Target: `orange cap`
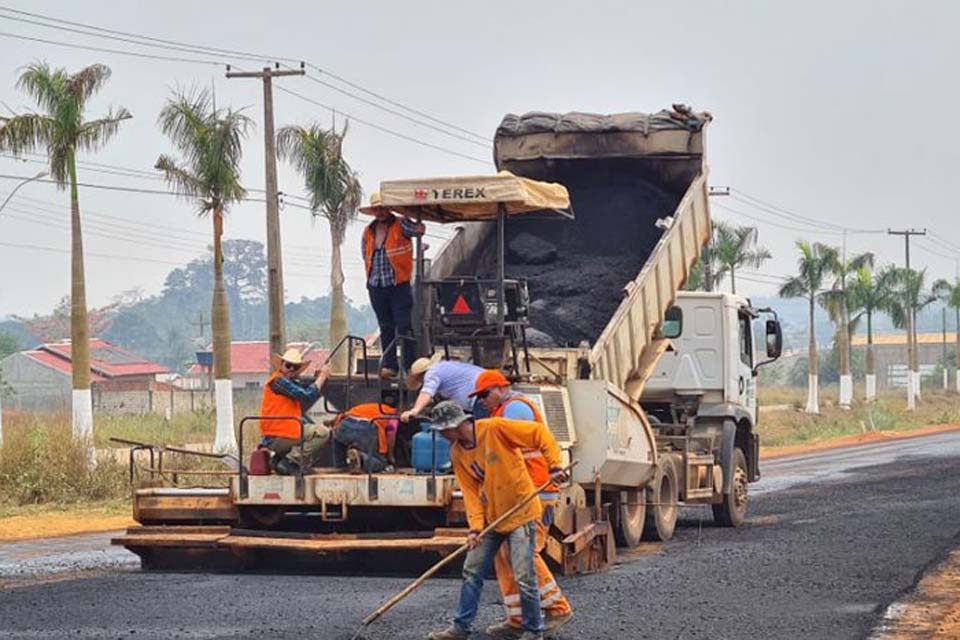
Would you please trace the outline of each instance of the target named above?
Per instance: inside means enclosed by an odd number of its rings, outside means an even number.
[[[499,387],[510,386],[509,380],[505,377],[501,371],[493,369],[489,369],[483,371],[477,378],[475,385],[475,390],[469,396],[475,396],[491,388]]]

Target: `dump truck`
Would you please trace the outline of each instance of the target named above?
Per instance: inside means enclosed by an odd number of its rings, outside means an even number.
[[[614,559],[616,545],[635,546],[645,537],[665,541],[673,535],[679,504],[710,504],[719,524],[736,527],[747,513],[747,484],[758,479],[755,394],[756,370],[763,363],[754,349],[754,324],[767,310],[754,310],[747,300],[731,295],[680,292],[711,234],[704,133],[712,117],[679,105],[668,111],[611,115],[532,113],[505,117],[495,136],[496,175],[386,181],[381,184],[381,203],[418,220],[457,224],[457,230],[430,261],[417,242],[416,336],[401,338],[399,346],[503,369],[521,391],[537,404],[568,461],[578,461],[562,496],[545,552],[565,574],[602,569]],[[162,471],[164,449],[135,443],[130,453],[132,480],[135,460],[147,456],[145,481],[134,489],[134,517],[140,524],[113,541],[140,555],[144,567],[245,567],[267,558],[272,567],[283,557],[323,561],[378,555],[395,564],[398,550],[446,554],[465,540],[463,504],[454,477],[435,466],[426,474],[401,464],[387,473],[351,474],[333,464],[288,476],[250,474],[242,450],[226,487],[177,486]],[[402,384],[377,379],[364,340],[350,336],[339,346],[355,354],[348,373],[327,383],[331,412],[365,400],[409,407],[411,399]],[[778,357],[782,338],[774,313],[765,326],[768,362]],[[256,416],[241,420],[240,441],[245,442]],[[400,445],[412,435],[401,427]]]

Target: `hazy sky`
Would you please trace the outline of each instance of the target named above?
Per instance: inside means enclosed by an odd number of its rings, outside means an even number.
[[[0,0],[0,6],[160,38],[305,60],[382,95],[490,138],[504,113],[537,110],[602,112],[655,111],[680,101],[715,115],[708,132],[710,180],[807,217],[860,229],[927,227],[943,241],[960,245],[954,189],[960,164],[960,124],[953,112],[959,94],[955,66],[960,57],[960,4],[953,2],[497,2],[328,3],[136,2],[91,3]],[[245,108],[258,125],[245,146],[243,179],[248,187],[264,187],[261,85],[255,80],[226,80],[222,66],[142,59],[9,38],[8,34],[160,55],[200,58],[196,54],[142,47],[9,20],[12,14],[0,10],[0,109],[26,110],[35,106],[14,86],[22,65],[38,59],[73,70],[97,61],[111,66],[114,77],[89,108],[90,118],[105,112],[108,105],[122,105],[135,115],[103,151],[80,159],[148,171],[159,154],[173,151],[155,125],[157,114],[174,87],[214,86],[218,104]],[[210,221],[197,219],[190,204],[164,195],[117,193],[82,188],[89,305],[102,306],[120,292],[137,286],[155,294],[170,269],[203,253],[210,237]],[[0,315],[47,312],[69,289],[68,196],[45,183],[25,186],[0,215]],[[411,123],[304,78],[287,78],[276,84],[375,124],[479,160],[473,160],[421,146],[352,120],[345,150],[370,193],[382,179],[493,171],[490,149]],[[288,299],[325,294],[329,285],[329,251],[326,228],[302,210],[287,208],[281,214]],[[758,218],[757,222],[715,206],[714,218],[758,225],[761,241],[775,256],[761,271],[776,275],[792,273],[798,236],[840,244],[840,237],[730,199],[713,201]],[[276,90],[276,124],[331,122],[331,111]],[[227,237],[264,239],[264,204],[247,202],[229,211]],[[956,263],[947,247],[919,239],[912,256],[916,265],[928,265],[932,277],[953,277]],[[875,250],[882,262],[903,259],[903,241],[880,234],[851,234],[849,251]],[[366,303],[358,246],[360,225],[355,225],[345,244],[348,296]],[[162,182],[80,168],[80,181],[158,189]],[[0,174],[33,175],[42,165],[0,158]],[[280,189],[303,194],[297,175],[281,163]],[[744,293],[770,294],[775,285],[742,280]],[[232,60],[236,67],[259,67],[258,61]],[[0,195],[17,183],[0,178]],[[310,69],[309,74],[327,83],[335,81]]]

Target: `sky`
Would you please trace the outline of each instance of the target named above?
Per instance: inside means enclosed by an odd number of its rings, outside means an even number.
[[[158,155],[174,151],[156,125],[157,114],[175,89],[213,88],[218,105],[244,109],[257,125],[244,145],[243,182],[253,190],[264,186],[262,87],[258,80],[225,78],[225,62],[237,69],[259,68],[278,57],[307,61],[307,77],[278,78],[274,95],[276,125],[349,122],[345,151],[369,195],[385,179],[494,171],[489,143],[503,114],[532,111],[653,112],[681,102],[714,115],[706,134],[711,185],[732,187],[734,196],[712,198],[714,219],[757,226],[759,242],[774,254],[757,275],[738,276],[739,293],[773,295],[781,278],[795,271],[797,238],[841,245],[847,227],[847,252],[874,251],[880,264],[903,260],[903,238],[886,235],[886,228],[926,228],[932,235],[912,241],[912,265],[928,268],[928,278],[955,277],[960,242],[953,190],[960,162],[960,122],[952,112],[960,94],[953,67],[960,56],[960,3],[934,2],[563,2],[245,3],[230,2],[92,3],[0,1],[0,114],[34,110],[31,100],[14,86],[24,64],[39,60],[74,71],[95,61],[112,67],[112,79],[88,107],[88,117],[99,117],[112,105],[126,107],[134,116],[100,152],[81,155],[80,182],[157,190],[165,189],[152,168]],[[191,203],[161,194],[117,192],[81,186],[89,306],[97,307],[136,287],[155,295],[169,270],[205,253],[211,234],[210,219],[199,219]],[[25,184],[0,214],[0,315],[46,313],[69,291],[68,197],[49,183]],[[286,206],[281,213],[287,301],[323,295],[329,291],[330,252],[326,226],[302,209]],[[165,40],[252,52],[256,60],[148,47],[66,31],[41,18],[12,13],[11,9]],[[226,238],[265,239],[265,204],[247,201],[231,208],[225,226]],[[365,304],[359,222],[349,231],[344,249],[348,297]],[[42,163],[0,157],[0,175],[33,176]],[[278,187],[287,194],[305,194],[296,173],[281,161]],[[127,56],[118,51],[205,61],[170,61]],[[18,181],[0,177],[0,202]],[[447,231],[435,228],[428,242],[436,249]],[[104,48],[110,52],[65,48],[54,42]]]

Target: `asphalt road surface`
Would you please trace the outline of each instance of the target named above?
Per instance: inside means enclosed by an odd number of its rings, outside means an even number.
[[[868,638],[888,606],[909,591],[923,572],[957,544],[960,531],[960,432],[771,461],[763,465],[764,478],[753,489],[749,523],[736,530],[711,527],[708,508],[685,510],[675,539],[654,553],[633,553],[603,574],[560,580],[576,611],[561,639],[659,638]],[[305,576],[141,574],[132,555],[105,548],[106,535],[0,545],[0,638],[193,638],[350,639],[362,618],[409,582],[401,578]],[[433,580],[367,630],[366,638],[392,640],[422,638],[429,630],[445,625],[456,598],[457,580]],[[486,588],[479,624],[481,629],[501,616],[495,585]]]

